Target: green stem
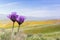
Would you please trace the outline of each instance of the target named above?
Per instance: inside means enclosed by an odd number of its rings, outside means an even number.
[[[11,40],[14,40],[14,37],[13,39],[14,35],[14,23],[16,22],[13,22],[12,32],[11,36]]]
[[[12,33],[14,29],[14,23],[16,22],[13,22]]]
[[[20,26],[19,24],[18,28],[18,32],[19,32]]]

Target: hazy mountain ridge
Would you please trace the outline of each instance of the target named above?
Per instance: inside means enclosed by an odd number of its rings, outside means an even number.
[[[45,20],[57,20],[55,19],[59,20],[60,19],[60,15],[59,17],[36,17],[26,16],[26,20],[32,21],[36,21]],[[7,16],[9,15],[7,14],[0,14],[0,20],[9,20]]]

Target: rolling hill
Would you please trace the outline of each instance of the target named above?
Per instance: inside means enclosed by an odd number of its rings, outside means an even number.
[[[25,21],[21,26],[21,30],[25,29],[23,30],[27,33],[33,33],[31,32],[36,33],[42,32],[41,33],[49,32],[60,31],[60,20],[56,19],[52,20],[48,20],[42,21]],[[3,21],[3,24],[1,20],[0,24],[0,28],[7,28],[5,29],[9,28],[9,30],[12,26],[12,22],[11,21],[7,21],[5,24]],[[15,24],[15,28],[18,27],[17,21]],[[47,30],[48,30],[48,31],[47,32]]]
[[[26,26],[30,27],[36,25],[42,25],[53,24],[59,24],[60,22],[60,20],[58,20],[54,19],[56,20],[51,20],[39,21],[26,21],[20,26],[22,27],[26,27]],[[12,26],[12,22],[10,21],[4,21],[6,22],[1,21],[0,24],[0,28],[11,28]],[[19,26],[18,25],[16,21],[15,23],[15,27]]]

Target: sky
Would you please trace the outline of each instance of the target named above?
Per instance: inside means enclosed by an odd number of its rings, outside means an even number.
[[[17,14],[26,16],[37,17],[60,17],[60,0],[0,0],[0,14],[10,14],[12,12],[17,12]]]

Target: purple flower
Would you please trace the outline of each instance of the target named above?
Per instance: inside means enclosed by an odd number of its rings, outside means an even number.
[[[24,16],[18,16],[18,18],[16,20],[19,25],[18,28],[18,33],[19,31],[20,25],[24,22],[25,18]]]
[[[19,25],[23,23],[25,19],[25,17],[23,16],[18,16],[18,18],[16,20]]]
[[[13,35],[14,31],[13,32],[14,28],[14,24],[18,16],[16,13],[17,12],[12,12],[8,17],[11,21],[12,19],[13,24],[12,29],[12,38],[14,34]]]
[[[13,13],[9,15],[8,18],[9,18],[14,22],[15,22],[17,17],[19,16],[15,14],[17,13],[15,12],[11,12]]]

